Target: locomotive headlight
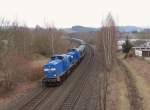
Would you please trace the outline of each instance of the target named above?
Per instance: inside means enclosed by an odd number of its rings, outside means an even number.
[[[44,71],[49,71],[49,69],[48,68],[44,68]]]
[[[57,69],[55,68],[50,68],[50,71],[55,71]]]

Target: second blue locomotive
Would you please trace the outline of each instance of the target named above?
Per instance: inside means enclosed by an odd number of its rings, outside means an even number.
[[[74,67],[76,67],[79,63],[84,57],[85,56],[85,52],[86,44],[82,42],[80,46],[78,48],[74,48],[70,49],[64,54],[60,54],[52,56],[49,60],[48,63],[43,66],[44,73],[44,77],[43,81],[42,81],[45,86],[58,85],[60,85],[66,77],[70,74]]]

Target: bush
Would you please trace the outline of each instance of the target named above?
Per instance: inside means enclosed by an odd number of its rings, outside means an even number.
[[[47,37],[38,36],[38,37],[34,39],[33,44],[34,51],[33,49],[34,53],[38,53],[45,56],[50,56],[51,51],[50,47],[52,46],[50,45],[51,43]]]
[[[26,57],[19,54],[20,53],[9,52],[11,53],[7,54],[3,60],[2,66],[3,78],[2,77],[3,81],[2,83],[1,81],[1,86],[6,90],[11,90],[16,84],[27,81],[31,81],[40,79],[42,76],[42,68],[40,67],[36,67],[36,68],[31,65],[31,60],[27,59]]]
[[[8,21],[3,20],[1,21],[0,22],[0,70],[2,71],[0,74],[3,74],[3,77],[0,76],[0,85],[1,89],[4,88],[5,90],[9,90],[13,88],[16,84],[27,81],[32,81],[40,79],[42,76],[42,68],[40,67],[33,67],[31,63],[32,55],[35,54],[40,54],[45,56],[50,57],[52,54],[66,51],[69,46],[68,45],[65,40],[60,37],[63,35],[63,32],[54,28],[49,27],[47,28],[40,28],[42,27],[38,26],[35,28],[29,28],[25,26],[21,26],[17,24],[17,21],[12,23]],[[53,52],[52,50],[52,46],[54,50]],[[52,45],[52,41],[53,41],[53,45]]]
[[[35,81],[41,79],[43,75],[43,71],[42,67],[38,66],[39,67],[33,67],[31,66],[30,70],[31,68],[31,70],[29,74],[27,75],[27,79],[30,81]]]

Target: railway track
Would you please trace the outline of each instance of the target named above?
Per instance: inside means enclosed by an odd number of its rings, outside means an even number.
[[[87,53],[84,60],[83,61],[81,67],[80,65],[80,70],[76,73],[73,75],[76,76],[71,78],[78,78],[73,82],[72,86],[68,87],[68,83],[62,85],[56,89],[57,88],[44,88],[36,95],[32,98],[26,103],[17,110],[48,110],[52,110],[56,108],[60,110],[68,110],[73,109],[76,104],[80,98],[82,91],[83,87],[84,89],[86,85],[87,87],[87,82],[86,82],[89,76],[88,73],[89,75],[90,67],[94,61],[94,51],[92,47],[90,46],[88,46],[86,50],[86,54]],[[65,89],[68,89],[66,88],[70,88],[69,92],[70,93],[66,95],[65,98],[59,106],[57,106],[57,104],[61,99],[62,101],[61,95],[60,93],[64,92],[65,94]],[[44,106],[44,105],[46,103],[50,106]],[[56,96],[55,97],[55,92],[58,95]],[[52,102],[49,102],[49,100],[52,100]],[[44,108],[41,109],[42,105]],[[69,76],[68,80],[70,78]],[[63,90],[60,89],[63,88]],[[65,86],[64,88],[62,87]],[[53,101],[54,100],[56,101]]]
[[[39,107],[37,106],[41,106],[39,105],[44,102],[49,95],[51,95],[51,94],[54,90],[54,88],[43,88],[40,92],[29,101],[26,103],[20,108],[18,109],[21,110],[37,110],[35,109]]]
[[[60,105],[59,110],[73,110],[76,104],[80,98],[82,91],[87,85],[87,81],[89,77],[90,72],[90,68],[87,67],[92,65],[91,64],[95,63],[94,62],[94,51],[92,47],[90,46],[88,46],[89,50],[88,49],[89,53],[88,52],[89,56],[89,60],[87,62],[87,66],[84,67],[80,74],[82,74],[82,75],[79,80],[78,82],[70,92],[66,98],[65,99],[61,106]]]

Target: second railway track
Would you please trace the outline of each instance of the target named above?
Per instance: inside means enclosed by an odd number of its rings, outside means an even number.
[[[87,84],[87,82],[86,82],[88,78],[90,72],[88,71],[90,71],[90,67],[89,66],[94,63],[94,49],[90,46],[88,46],[89,51],[88,49],[89,58],[87,62],[87,67],[86,65],[80,73],[81,75],[82,73],[82,75],[77,83],[69,94],[64,101],[60,107],[59,110],[72,110],[76,104],[80,97],[83,89],[84,89]]]
[[[43,88],[42,90],[29,101],[26,103],[20,108],[18,109],[21,110],[36,110],[37,107],[41,105],[40,104],[44,102],[45,99],[46,101],[46,99],[50,94],[51,96],[51,94],[54,90],[54,88]]]

